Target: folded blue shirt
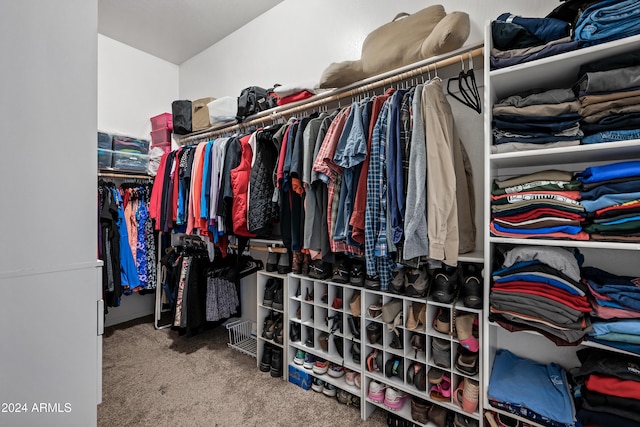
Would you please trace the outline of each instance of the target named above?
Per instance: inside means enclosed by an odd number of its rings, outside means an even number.
[[[588,167],[582,172],[575,175],[577,179],[584,183],[591,183],[604,181],[618,178],[622,178],[640,176],[640,161],[626,161],[605,165]]]

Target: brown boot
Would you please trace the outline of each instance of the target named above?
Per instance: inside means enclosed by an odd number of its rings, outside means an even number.
[[[423,424],[427,424],[428,421],[427,414],[432,405],[431,403],[425,400],[419,398],[414,395],[411,400],[411,416],[413,420],[419,423]]]
[[[420,308],[420,309],[417,315],[418,327],[418,328],[422,330],[426,330],[426,304],[419,304]]]
[[[292,272],[295,274],[302,274],[302,266],[304,259],[303,255],[301,251],[293,251],[293,253]]]
[[[417,303],[412,303],[412,304],[409,308],[407,316],[406,325],[405,325],[407,329],[416,329],[418,325],[417,314],[417,310],[414,315],[414,309],[417,308]]]
[[[310,258],[310,254],[308,253],[303,253],[303,259],[302,263],[301,274],[307,276],[309,272],[309,265],[311,260]]]
[[[466,313],[460,312],[456,315],[455,324],[457,337],[461,345],[468,350],[475,353],[479,351],[479,341],[473,334],[473,324],[476,318],[476,315],[472,313]]]

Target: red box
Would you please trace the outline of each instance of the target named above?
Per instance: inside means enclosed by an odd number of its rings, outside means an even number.
[[[152,144],[156,144],[170,142],[171,140],[171,129],[167,127],[151,131],[151,136]]]
[[[162,113],[162,114],[155,116],[150,119],[152,126],[152,130],[159,130],[162,128],[167,128],[172,131],[172,113]]]
[[[171,145],[172,145],[170,141],[168,142],[163,142],[155,144],[154,145],[153,143],[151,148],[159,148],[163,149],[165,153],[171,151],[172,147]]]

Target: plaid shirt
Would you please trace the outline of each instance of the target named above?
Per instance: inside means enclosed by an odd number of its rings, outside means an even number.
[[[327,184],[328,193],[327,216],[330,248],[332,252],[349,252],[358,255],[362,255],[362,250],[356,247],[349,245],[342,241],[337,241],[333,240],[333,231],[335,228],[335,213],[337,210],[333,210],[333,202],[336,192],[336,185],[339,189],[340,182],[336,183],[338,176],[342,174],[343,168],[336,165],[333,160],[338,142],[343,131],[346,122],[351,110],[351,105],[340,112],[331,123],[328,129],[314,163],[312,170],[318,173],[320,179]]]
[[[390,111],[390,104],[387,100],[382,107],[373,131],[372,138],[370,161],[367,179],[367,204],[365,216],[365,255],[367,274],[372,275],[376,272],[380,278],[381,290],[387,290],[391,275],[392,263],[389,257],[386,232],[387,224],[387,192],[386,159],[387,128]]]

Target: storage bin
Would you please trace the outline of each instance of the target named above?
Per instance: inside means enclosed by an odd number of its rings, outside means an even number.
[[[112,150],[112,137],[110,134],[103,132],[99,132],[97,133],[98,143],[98,147],[99,149],[108,150]]]
[[[144,154],[148,154],[149,145],[149,141],[140,139],[117,135],[113,135],[113,151],[124,151],[132,153]]]
[[[109,149],[110,150],[98,148],[98,168],[110,168],[112,165],[112,157],[113,151]]]
[[[151,141],[153,145],[161,143],[171,142],[171,133],[172,133],[170,128],[160,128],[162,129],[152,130],[151,133]]]
[[[152,130],[157,130],[163,128],[169,128],[169,130],[173,130],[172,121],[172,113],[162,113],[162,114],[155,116],[150,119],[152,126]]]
[[[122,151],[113,151],[113,168],[116,169],[129,171],[142,172],[146,172],[149,162],[149,155]]]
[[[167,141],[169,142],[163,142],[155,144],[155,143],[151,145],[151,149],[155,148],[159,148],[163,150],[166,154],[166,152],[170,152],[172,147],[171,146],[171,141]]]

